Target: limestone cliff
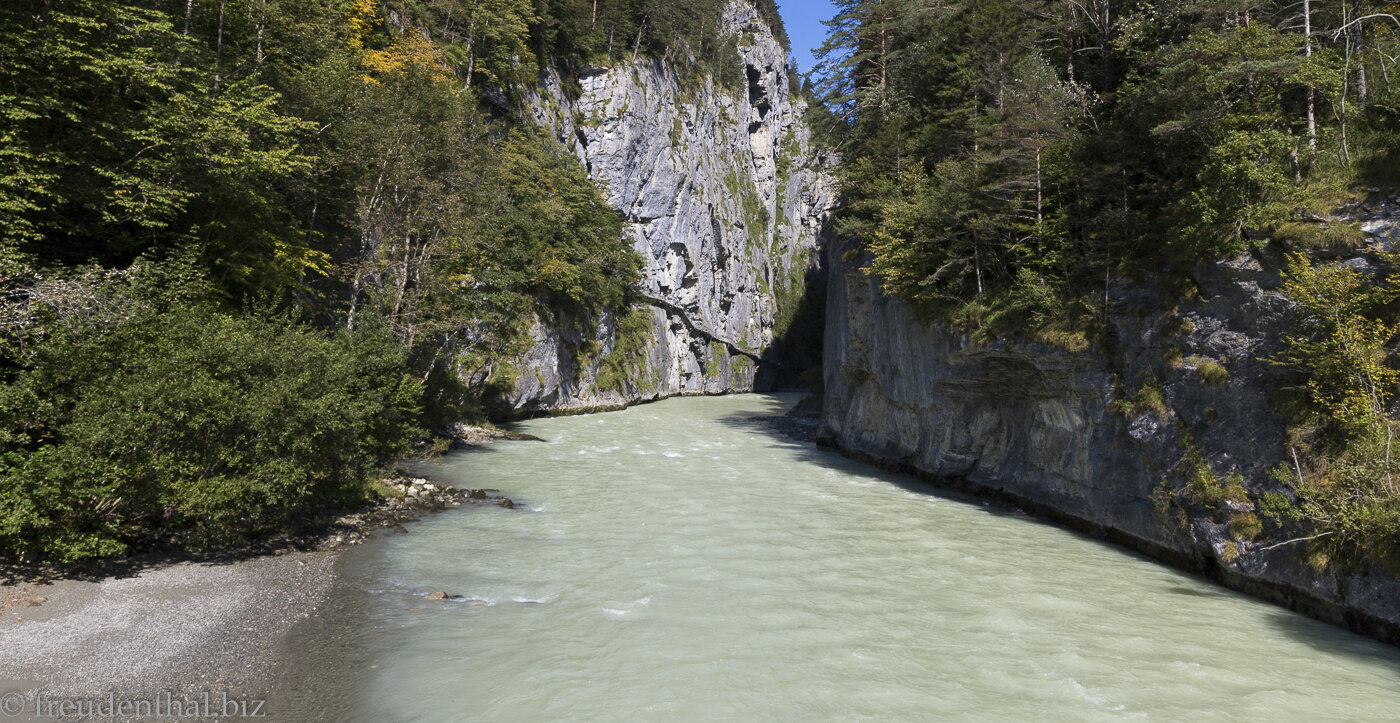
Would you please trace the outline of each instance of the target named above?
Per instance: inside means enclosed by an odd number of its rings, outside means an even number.
[[[604,315],[594,334],[585,334],[566,319],[539,319],[531,331],[534,345],[513,364],[514,388],[505,399],[511,414],[616,405],[677,394],[746,391],[762,386],[781,361],[773,350],[820,264],[819,241],[832,201],[826,161],[813,150],[803,101],[790,91],[787,53],[748,3],[734,1],[723,10],[721,36],[735,53],[716,74],[681,73],[665,60],[624,55],[611,67],[587,67],[574,85],[552,71],[545,74],[529,103],[534,120],[575,153],[610,203],[624,214],[628,239],[646,262],[641,306]]]
[[[1164,480],[1178,479],[1199,459],[1215,474],[1240,480],[1252,499],[1277,488],[1269,470],[1286,458],[1285,427],[1268,402],[1281,371],[1262,360],[1276,353],[1291,307],[1279,290],[1281,255],[1276,248],[1200,268],[1193,275],[1199,295],[1171,304],[1150,289],[1123,283],[1113,287],[1109,305],[1117,310],[1106,349],[1079,354],[1015,339],[980,345],[952,328],[920,322],[903,302],[881,294],[876,284],[833,244],[828,288],[823,439],[857,456],[1007,499],[1026,508],[1213,577],[1230,586],[1375,636],[1400,643],[1400,584],[1390,575],[1365,576],[1316,571],[1299,561],[1292,546],[1233,540],[1226,526],[1230,515],[1250,513],[1254,505],[1223,499],[1214,515],[1172,507],[1159,491]],[[1163,404],[1142,410],[1116,402],[1151,381],[1160,386]],[[1228,369],[1228,381],[1199,373],[1207,363]]]

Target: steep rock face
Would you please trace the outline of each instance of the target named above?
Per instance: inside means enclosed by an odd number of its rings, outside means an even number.
[[[803,118],[806,104],[790,92],[786,53],[749,4],[734,1],[722,13],[722,35],[735,45],[733,61],[716,76],[683,79],[663,60],[623,57],[613,68],[588,68],[577,81],[581,90],[575,98],[557,74],[547,72],[530,103],[534,119],[579,157],[610,203],[624,214],[631,243],[645,260],[644,306],[618,314],[606,314],[592,335],[579,331],[580,325],[542,319],[532,328],[533,346],[515,363],[518,381],[506,400],[514,413],[615,405],[678,394],[747,391],[764,384],[765,367],[783,363],[770,352],[820,265],[819,242],[832,202],[826,160],[816,156]]]
[[[1112,290],[1116,342],[1108,352],[1078,354],[1031,343],[978,344],[949,327],[921,323],[903,302],[880,294],[878,286],[832,244],[828,289],[822,439],[856,456],[1006,499],[1034,511],[1212,577],[1228,585],[1370,635],[1400,643],[1400,586],[1393,577],[1320,573],[1298,561],[1291,544],[1265,550],[1266,544],[1232,540],[1227,529],[1228,516],[1251,508],[1226,501],[1216,514],[1186,513],[1162,504],[1162,481],[1182,477],[1191,448],[1222,478],[1237,472],[1252,497],[1277,488],[1269,473],[1286,455],[1285,427],[1268,403],[1279,369],[1261,360],[1274,354],[1292,307],[1279,291],[1281,255],[1272,250],[1201,268],[1194,274],[1200,297],[1179,303],[1175,311],[1152,291],[1122,283]],[[1161,386],[1166,411],[1129,411],[1114,402],[1153,379]],[[1222,364],[1230,376],[1224,384],[1207,384],[1196,368],[1209,362]]]

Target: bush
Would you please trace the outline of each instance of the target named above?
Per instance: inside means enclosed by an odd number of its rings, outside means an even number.
[[[1229,528],[1229,533],[1235,540],[1251,540],[1260,536],[1263,532],[1262,524],[1257,515],[1250,513],[1242,513],[1230,515]]]
[[[1171,316],[1165,323],[1162,330],[1163,335],[1170,337],[1187,336],[1195,332],[1196,327],[1193,321],[1188,318],[1176,316]]]
[[[1113,402],[1113,408],[1120,414],[1129,418],[1134,418],[1151,411],[1160,419],[1165,420],[1170,417],[1170,410],[1166,402],[1165,391],[1160,381],[1150,376],[1143,381],[1139,389],[1131,396],[1122,396]]]
[[[1203,384],[1214,386],[1224,385],[1229,380],[1230,376],[1228,370],[1221,364],[1217,362],[1209,360],[1203,360],[1196,364],[1196,372],[1198,377]]]
[[[1280,494],[1269,500],[1264,514],[1282,524],[1302,524],[1296,536],[1308,539],[1307,552],[1311,562],[1320,567],[1332,562],[1359,563],[1382,563],[1394,571],[1400,571],[1400,461],[1394,453],[1396,426],[1387,422],[1385,427],[1371,430],[1347,441],[1346,446],[1334,456],[1324,456],[1316,450],[1302,450],[1303,465],[1295,465],[1290,460],[1280,463],[1273,471],[1275,479],[1292,490],[1292,497]]]
[[[121,554],[133,546],[160,542],[201,550],[238,545],[301,522],[313,511],[338,507],[362,499],[372,467],[402,454],[417,437],[420,386],[402,373],[402,353],[391,339],[367,332],[326,334],[277,317],[228,315],[206,305],[143,316],[108,328],[66,330],[45,344],[29,367],[0,389],[0,534],[0,555],[28,551],[58,562]]]

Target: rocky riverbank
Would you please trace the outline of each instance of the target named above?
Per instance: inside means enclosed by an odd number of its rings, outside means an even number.
[[[292,628],[324,606],[333,592],[337,553],[366,541],[375,534],[408,534],[407,524],[433,513],[464,506],[498,506],[514,510],[514,501],[495,490],[460,489],[421,478],[392,478],[381,481],[387,495],[372,509],[340,518],[327,530],[310,537],[281,539],[260,550],[214,558],[144,556],[123,561],[95,573],[13,573],[0,584],[0,714],[7,720],[142,720],[223,716],[226,709],[276,718],[265,702],[285,673],[282,642]],[[118,713],[121,701],[130,701],[129,714]]]
[[[402,523],[415,521],[425,515],[465,505],[491,505],[514,509],[515,502],[494,489],[460,489],[450,485],[434,483],[424,478],[389,479],[381,480],[382,487],[391,491],[373,509],[339,518],[328,532],[315,539],[309,546],[305,540],[289,540],[287,545],[276,550],[273,554],[283,554],[301,548],[329,551],[365,542],[375,531],[386,528],[395,533],[407,533]]]

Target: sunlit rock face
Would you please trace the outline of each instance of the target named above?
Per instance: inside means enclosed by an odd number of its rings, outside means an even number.
[[[765,387],[782,361],[772,348],[820,268],[822,235],[833,201],[828,159],[816,152],[804,116],[807,104],[791,91],[787,54],[749,4],[735,1],[722,12],[722,35],[734,56],[716,72],[680,71],[671,63],[622,53],[611,67],[587,67],[574,85],[547,71],[528,104],[536,122],[577,155],[610,204],[624,214],[626,238],[645,260],[644,303],[632,310],[606,312],[591,334],[575,319],[541,319],[532,330],[533,346],[515,363],[517,383],[505,400],[512,414],[608,406],[678,394],[745,391]]]

